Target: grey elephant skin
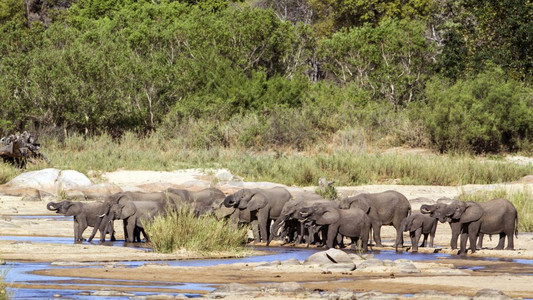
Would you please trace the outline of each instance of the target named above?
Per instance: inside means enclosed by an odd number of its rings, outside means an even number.
[[[482,203],[455,200],[449,204],[440,203],[433,205],[422,205],[421,212],[425,213],[429,213],[431,217],[438,219],[441,223],[449,221],[452,226],[452,240],[459,235],[461,236],[459,254],[466,254],[466,250],[467,239],[470,243],[470,249],[473,254],[476,250],[476,239],[479,237],[477,248],[482,248],[482,239],[484,234],[499,234],[499,243],[495,249],[504,249],[505,237],[509,240],[506,249],[510,250],[514,250],[514,238],[518,233],[518,217],[517,210],[511,202],[505,199],[499,198]]]
[[[181,197],[181,201],[191,206],[193,210],[195,216],[198,216],[213,213],[213,202],[224,200],[226,196],[221,190],[214,188],[209,188],[198,191],[190,191],[183,189],[168,188],[166,192],[175,194]]]
[[[402,221],[400,227],[402,232],[408,232],[411,240],[411,252],[418,252],[418,244],[421,236],[423,235],[424,237],[421,247],[426,247],[427,244],[429,247],[433,247],[434,238],[436,233],[437,223],[437,219],[433,218],[428,215],[418,212],[414,212],[409,216]],[[396,246],[396,251],[398,251],[399,241],[397,236]],[[429,243],[427,243],[428,235],[430,238]]]
[[[101,222],[108,226],[115,220],[123,220],[125,238],[127,242],[141,241],[139,235],[134,233],[142,232],[147,236],[143,229],[142,223],[141,219],[150,219],[164,212],[168,209],[176,209],[182,204],[181,197],[172,193],[162,192],[147,193],[139,192],[121,192],[108,197],[104,204],[104,214],[99,220],[97,226]],[[105,241],[105,233],[101,231],[100,241]],[[96,233],[96,227],[88,240],[91,241]]]
[[[380,232],[383,225],[393,225],[397,232],[396,240],[400,235],[399,246],[403,246],[403,235],[400,230],[400,226],[403,219],[410,215],[411,211],[411,205],[404,195],[395,191],[390,190],[379,193],[364,193],[354,196],[345,198],[341,200],[340,207],[342,209],[347,209],[355,207],[359,208],[367,212],[371,222],[371,227],[375,244],[379,247],[383,247],[381,240]]]
[[[287,242],[295,242],[296,244],[300,244],[305,234],[306,236],[306,241],[308,246],[312,239],[313,232],[311,227],[304,227],[304,223],[299,220],[299,212],[302,208],[311,206],[315,203],[328,203],[337,207],[339,207],[337,203],[333,201],[327,200],[315,194],[312,194],[307,197],[302,197],[286,202],[281,211],[280,215],[272,225],[271,233],[267,245],[275,238],[287,238]]]
[[[234,207],[240,210],[249,210],[252,223],[252,227],[256,227],[258,232],[257,237],[254,230],[254,236],[255,242],[268,242],[271,221],[278,218],[285,203],[291,199],[291,195],[285,187],[276,187],[268,189],[261,189],[257,188],[253,189],[242,189],[233,194],[226,197],[224,201],[224,207]]]
[[[105,230],[105,224],[99,224],[95,226],[103,213],[105,208],[103,203],[86,203],[66,200],[59,202],[49,202],[47,205],[47,209],[66,216],[74,216],[74,238],[75,242],[83,242],[83,233],[87,227],[95,227],[96,229]],[[108,231],[111,236],[111,240],[115,240],[114,231],[113,227],[111,226]]]
[[[353,250],[358,239],[362,241],[362,250],[366,252],[368,249],[368,242],[371,225],[370,219],[366,212],[356,207],[348,209],[340,209],[333,206],[321,203],[316,203],[310,206],[300,209],[299,214],[301,220],[306,223],[314,223],[320,226],[327,226],[327,231],[326,246],[329,248],[334,248],[335,244],[334,243],[339,234],[346,237],[350,237],[352,241],[352,248]]]

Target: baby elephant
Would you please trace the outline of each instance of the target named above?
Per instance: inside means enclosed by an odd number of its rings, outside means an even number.
[[[436,231],[437,223],[437,219],[421,213],[416,212],[402,220],[399,232],[408,231],[410,236],[412,247],[412,252],[418,252],[418,243],[421,236],[423,233],[424,237],[421,247],[426,247],[428,235],[430,235],[430,241],[428,246],[433,248],[433,243]],[[400,244],[400,240],[398,236],[395,245],[397,251]]]

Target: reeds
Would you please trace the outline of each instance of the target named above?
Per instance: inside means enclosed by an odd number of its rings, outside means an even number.
[[[150,170],[169,171],[187,168],[225,168],[248,181],[268,181],[291,185],[303,186],[316,185],[319,177],[325,177],[329,180],[334,180],[336,185],[387,184],[393,182],[400,184],[437,185],[488,184],[515,181],[528,174],[533,174],[533,165],[520,165],[495,159],[482,158],[466,155],[411,154],[383,153],[364,151],[347,146],[339,146],[335,149],[323,146],[298,152],[277,148],[273,151],[258,151],[235,147],[190,148],[179,139],[167,139],[156,133],[149,137],[139,138],[134,133],[127,133],[121,138],[115,140],[107,135],[85,138],[75,134],[62,141],[58,139],[42,139],[42,151],[50,160],[52,164],[29,165],[28,170],[49,167],[76,170],[86,174],[92,171],[103,172],[121,169],[134,170]],[[14,168],[0,168],[0,184],[19,174]]]
[[[171,253],[180,249],[184,249],[201,253],[209,253],[220,252],[234,255],[245,254],[247,251],[245,247],[248,229],[231,223],[227,220],[218,220],[213,216],[205,216],[195,217],[192,211],[186,207],[183,207],[177,211],[171,210],[166,214],[155,217],[151,222],[145,222],[144,226],[150,238],[152,247],[155,251],[163,253]]]

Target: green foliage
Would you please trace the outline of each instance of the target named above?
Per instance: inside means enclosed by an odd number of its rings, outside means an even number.
[[[425,27],[422,22],[408,21],[386,21],[375,27],[367,25],[336,33],[329,39],[323,40],[320,45],[320,55],[327,64],[323,67],[342,83],[350,82],[357,83],[361,88],[373,93],[375,100],[386,99],[395,105],[399,105],[413,101],[422,93],[426,76],[431,74],[431,60],[435,54],[434,46],[426,41],[423,34]]]
[[[486,202],[492,199],[499,198],[508,199],[514,205],[518,212],[518,219],[519,231],[524,232],[531,232],[533,229],[533,204],[532,200],[533,194],[531,190],[525,185],[522,189],[516,190],[509,190],[501,189],[488,192],[486,191],[467,194],[463,192],[460,196],[461,200],[465,201]]]
[[[427,92],[428,104],[425,110],[427,126],[434,144],[441,152],[450,151],[473,151],[479,153],[507,150],[517,150],[523,141],[531,141],[533,137],[533,104],[531,100],[532,90],[511,79],[506,80],[503,72],[498,67],[486,71],[471,79],[461,80],[451,86],[442,80],[436,80],[429,85]]]
[[[165,253],[171,253],[181,249],[203,253],[210,252],[219,252],[237,254],[243,254],[247,252],[245,248],[248,229],[243,227],[239,227],[228,220],[218,220],[213,216],[205,216],[195,217],[193,211],[186,207],[182,207],[179,211],[171,211],[166,214],[155,217],[152,222],[145,222],[144,226],[150,238],[152,247],[156,252]]]
[[[315,21],[315,25],[320,34],[329,34],[344,28],[356,27],[367,23],[376,25],[385,20],[396,19],[426,19],[432,11],[434,2],[429,0],[390,1],[376,0],[343,0],[339,1],[325,0],[310,0],[309,4],[316,14]]]
[[[531,3],[511,0],[493,2],[409,0],[401,3],[392,1],[309,1],[265,1],[275,10],[222,0],[178,1],[83,0],[66,9],[53,8],[60,2],[48,2],[49,12],[60,11],[48,29],[37,21],[28,28],[22,2],[11,0],[0,1],[0,133],[27,130],[54,130],[95,135],[106,134],[119,138],[128,132],[144,135],[157,134],[178,140],[181,146],[190,148],[249,147],[259,150],[278,148],[308,149],[319,143],[340,139],[349,144],[355,131],[358,146],[431,146],[442,151],[463,150],[478,152],[516,150],[527,152],[533,144],[530,125],[531,63]],[[502,69],[499,74],[482,85],[483,67],[490,61]],[[443,126],[452,111],[457,111],[457,126]],[[466,133],[458,138],[451,133],[464,128]],[[435,73],[449,80],[436,78]],[[501,117],[511,113],[512,118]]]

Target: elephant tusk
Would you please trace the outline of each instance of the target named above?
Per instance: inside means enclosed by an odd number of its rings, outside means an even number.
[[[103,214],[98,216],[98,217],[103,218],[106,214],[105,213]]]

